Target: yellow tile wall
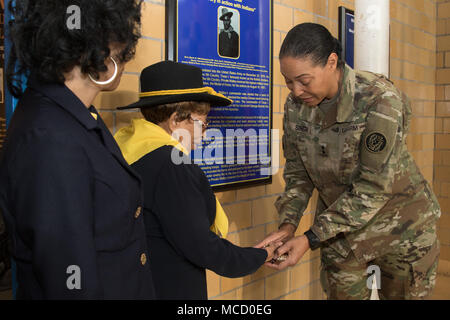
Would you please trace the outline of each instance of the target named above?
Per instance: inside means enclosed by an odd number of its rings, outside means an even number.
[[[390,63],[391,77],[395,84],[411,98],[414,115],[408,145],[427,180],[433,183],[433,174],[437,177],[434,183],[446,215],[450,213],[449,189],[450,181],[450,56],[450,1],[428,0],[391,0],[391,35],[390,44],[391,56]],[[308,253],[296,266],[280,272],[263,267],[254,274],[239,279],[227,279],[207,271],[209,299],[325,299],[319,280],[320,258],[317,251]],[[143,36],[138,46],[135,60],[127,65],[121,84],[117,91],[100,95],[95,102],[113,134],[133,118],[140,117],[138,112],[116,112],[114,108],[137,100],[137,92],[139,88],[139,73],[142,68],[165,58],[165,0],[146,0],[143,11]],[[273,177],[273,184],[224,192],[216,194],[229,215],[230,225],[229,240],[238,245],[252,246],[277,228],[277,215],[273,203],[284,188],[283,168]],[[289,29],[301,22],[314,22],[324,24],[337,38],[338,30],[338,6],[342,5],[354,10],[354,0],[274,0],[274,70],[273,105],[274,129],[281,130],[284,101],[289,93],[279,72],[278,53],[282,42]],[[301,234],[309,228],[312,222],[317,194],[315,193],[297,232]],[[445,216],[441,223],[441,232],[450,232],[450,219]],[[442,257],[450,260],[449,248],[444,246]],[[281,153],[280,162],[284,167],[284,160]]]
[[[435,127],[436,137],[435,141],[434,162],[434,188],[440,202],[442,211],[442,216],[439,222],[438,232],[441,243],[441,266],[449,265],[450,257],[450,156],[450,1],[445,1],[439,0],[437,4],[437,47],[436,64],[437,68],[436,83],[436,104]],[[447,268],[446,272],[450,272],[450,268]]]

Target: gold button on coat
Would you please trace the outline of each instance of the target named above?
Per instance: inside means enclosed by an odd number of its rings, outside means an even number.
[[[146,264],[147,258],[145,253],[144,252],[141,256],[141,264],[144,265]]]
[[[140,215],[142,211],[142,208],[139,206],[136,211],[135,214],[135,218],[137,219]]]

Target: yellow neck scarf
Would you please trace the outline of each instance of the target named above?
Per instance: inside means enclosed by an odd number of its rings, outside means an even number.
[[[114,136],[121,150],[126,161],[130,165],[137,161],[147,154],[163,146],[173,146],[188,155],[188,152],[182,145],[162,128],[154,124],[143,119],[134,119],[130,126],[120,129]],[[224,238],[226,238],[228,231],[228,219],[218,199],[216,197],[216,215],[214,223],[211,227],[211,231]]]

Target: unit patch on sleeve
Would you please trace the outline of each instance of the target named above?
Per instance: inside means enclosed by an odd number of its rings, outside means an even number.
[[[378,132],[374,132],[367,135],[365,142],[366,147],[370,152],[377,153],[381,152],[385,149],[387,142],[387,141],[386,137],[382,134]]]

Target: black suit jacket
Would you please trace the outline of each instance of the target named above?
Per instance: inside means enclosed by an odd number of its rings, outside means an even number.
[[[210,228],[214,222],[216,214],[216,199],[207,178],[201,169],[196,164],[185,164],[177,165],[173,163],[171,157],[172,151],[179,152],[171,146],[164,146],[148,154],[131,166],[142,176],[145,196],[144,215],[147,232],[149,249],[153,257],[150,262],[154,278],[156,295],[157,299],[207,299],[207,286],[205,269],[209,269],[222,276],[231,277],[240,277],[253,273],[264,264],[267,257],[266,251],[262,249],[239,247],[213,233]]]
[[[239,55],[239,35],[234,31],[231,32],[231,37],[228,36],[227,32],[223,31],[219,33],[219,54],[226,57],[237,58]]]
[[[155,297],[149,262],[143,217],[138,214],[143,203],[143,198],[140,178],[126,163],[115,141],[100,117],[97,122],[89,112],[98,113],[93,106],[88,110],[76,96],[64,85],[46,84],[30,79],[28,88],[20,100],[9,127],[6,142],[0,158],[0,206],[12,239],[12,254],[17,264],[18,298],[33,299],[147,299]],[[72,288],[80,279],[81,288]],[[73,272],[73,265],[81,272]]]

